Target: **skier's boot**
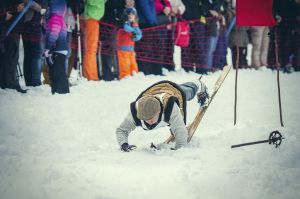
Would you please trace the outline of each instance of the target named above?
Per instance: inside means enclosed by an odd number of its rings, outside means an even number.
[[[209,96],[207,86],[200,80],[201,76],[199,79],[195,81],[196,86],[197,84],[198,90],[196,95],[197,95],[198,102],[200,106],[200,107],[207,106],[209,101]]]

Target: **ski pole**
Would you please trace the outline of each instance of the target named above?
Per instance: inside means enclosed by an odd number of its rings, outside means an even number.
[[[5,35],[7,37],[15,27],[20,20],[28,10],[32,4],[33,2],[33,0],[29,0],[29,1],[26,6],[21,13],[20,13],[9,27]]]
[[[230,33],[236,22],[236,17],[234,17],[231,22],[226,32],[225,36],[228,37]]]
[[[77,27],[77,39],[78,43],[77,50],[77,68],[79,76],[80,79],[82,76],[82,59],[81,42],[81,32],[80,23],[79,8],[77,7],[76,23]]]
[[[267,143],[275,145],[275,149],[276,148],[280,146],[282,141],[284,138],[279,131],[274,131],[270,133],[269,138],[270,139],[258,141],[253,142],[245,143],[234,145],[231,146],[231,148],[235,148],[245,146],[259,144],[263,143]]]

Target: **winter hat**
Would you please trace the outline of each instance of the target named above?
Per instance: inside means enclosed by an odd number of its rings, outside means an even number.
[[[131,14],[137,15],[137,12],[135,8],[133,7],[129,7],[124,9],[124,13],[127,17],[130,13]]]
[[[157,99],[153,96],[148,96],[144,97],[139,100],[138,99],[137,116],[140,120],[144,120],[144,121],[152,119],[160,110],[161,109],[159,100]]]

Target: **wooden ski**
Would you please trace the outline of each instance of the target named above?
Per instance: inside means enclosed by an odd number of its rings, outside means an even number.
[[[229,72],[231,68],[231,66],[224,66],[222,72],[216,82],[215,82],[213,90],[211,94],[210,93],[210,98],[208,103],[206,106],[202,107],[200,107],[193,121],[187,126],[188,132],[188,143],[191,140],[203,117],[208,108],[215,96],[225,79]],[[168,144],[171,142],[174,142],[175,138],[173,134],[171,134],[169,138],[163,143]]]

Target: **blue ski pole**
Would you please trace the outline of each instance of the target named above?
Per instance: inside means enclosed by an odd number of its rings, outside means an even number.
[[[236,17],[234,17],[231,22],[226,32],[225,36],[228,37],[228,36],[232,30],[232,29],[234,26],[236,22]]]
[[[15,27],[20,20],[28,10],[33,2],[33,0],[29,0],[29,1],[26,6],[23,10],[16,18],[10,26],[7,31],[5,35],[7,37],[10,33]]]

